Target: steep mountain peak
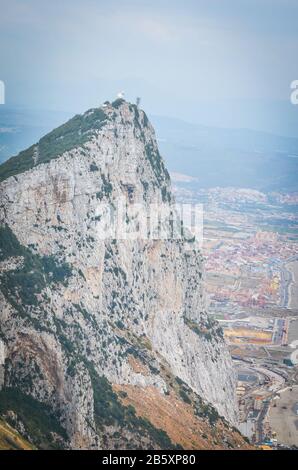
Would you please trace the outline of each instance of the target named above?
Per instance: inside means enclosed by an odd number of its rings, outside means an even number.
[[[18,430],[25,429],[25,437],[38,446],[59,446],[79,448],[149,447],[162,448],[187,446],[177,413],[168,421],[168,414],[158,408],[159,398],[164,410],[178,409],[191,428],[189,447],[213,448],[245,446],[243,439],[232,426],[236,422],[235,379],[230,357],[218,324],[210,320],[204,309],[202,254],[195,243],[154,234],[139,236],[136,207],[162,204],[170,209],[173,203],[169,176],[159,153],[153,129],[144,112],[121,98],[74,118],[45,136],[37,144],[1,166],[0,249],[1,276],[0,299],[2,312],[0,340],[0,413]],[[123,199],[125,204],[124,226],[133,227],[133,237],[123,237],[122,231],[111,232],[110,210],[117,208]],[[40,431],[35,436],[30,417],[34,413]],[[51,428],[51,443],[44,431]]]
[[[41,138],[38,142],[27,149],[21,152],[16,156],[11,158],[1,165],[0,170],[0,181],[28,170],[40,164],[45,163],[60,156],[69,151],[82,146],[96,136],[103,128],[107,126],[111,127],[116,120],[125,119],[127,124],[130,123],[138,126],[147,125],[148,120],[144,112],[138,109],[136,105],[127,102],[123,99],[118,98],[112,103],[106,102],[100,107],[87,110],[85,113],[76,115],[68,121]]]

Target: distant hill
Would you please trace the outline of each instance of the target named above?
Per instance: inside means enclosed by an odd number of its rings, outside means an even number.
[[[191,183],[192,187],[205,188],[219,186],[248,187],[264,191],[297,191],[298,157],[298,139],[278,136],[267,133],[244,129],[229,129],[206,127],[167,117],[152,116],[151,119],[156,129],[159,147],[162,154],[166,161],[169,170],[193,176],[197,179]]]

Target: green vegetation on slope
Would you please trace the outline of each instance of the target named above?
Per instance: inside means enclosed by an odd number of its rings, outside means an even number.
[[[60,448],[59,439],[63,441],[67,439],[66,432],[59,422],[50,408],[50,407],[36,400],[30,396],[26,395],[16,388],[5,388],[0,391],[0,414],[3,415],[9,411],[13,411],[17,415],[17,419],[21,421],[34,444],[40,449],[55,449]],[[56,435],[60,438],[56,440],[54,435]],[[5,419],[9,422],[9,418]]]
[[[161,184],[170,179],[169,174],[166,168],[159,152],[157,149],[155,150],[152,145],[148,144],[145,147],[146,156],[151,165],[153,171],[159,184]]]
[[[12,427],[0,418],[0,450],[32,450],[36,448],[25,439]]]
[[[112,102],[112,106],[116,109],[118,109],[124,102],[125,104],[125,100],[122,98],[118,98]]]
[[[22,264],[14,270],[5,271],[1,273],[1,280],[0,289],[5,297],[16,309],[20,314],[24,312],[24,306],[29,305],[38,305],[38,300],[36,295],[41,293],[44,288],[51,283],[66,282],[71,274],[71,268],[65,263],[59,265],[53,256],[40,256],[33,253],[26,247],[20,244],[13,232],[7,225],[0,227],[0,261],[3,261],[12,256],[23,258]]]
[[[64,124],[55,129],[40,139],[38,143],[21,152],[16,156],[11,158],[0,166],[0,182],[10,177],[24,172],[42,163],[46,163],[56,158],[66,152],[83,145],[90,139],[95,130],[102,128],[107,120],[107,116],[101,108],[88,110],[85,114],[75,116]]]
[[[124,406],[119,399],[117,395],[113,390],[109,382],[106,377],[98,375],[92,364],[88,363],[88,367],[92,383],[94,398],[94,412],[96,425],[99,431],[103,431],[105,426],[116,426],[142,436],[148,436],[156,445],[162,449],[177,449],[176,445],[172,443],[166,432],[153,426],[148,420],[137,416],[133,406]]]

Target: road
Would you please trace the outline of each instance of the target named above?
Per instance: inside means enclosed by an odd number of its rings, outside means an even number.
[[[286,268],[286,265],[291,262],[298,260],[298,255],[294,255],[286,260],[282,261],[276,258],[272,258],[269,263],[271,266],[279,269],[281,274],[280,295],[280,307],[284,308],[288,308],[289,298],[289,290],[290,286],[293,281],[293,277],[291,272]]]

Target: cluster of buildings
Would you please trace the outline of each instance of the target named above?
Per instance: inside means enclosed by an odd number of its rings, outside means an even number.
[[[284,440],[289,446],[297,441],[287,439],[283,436],[277,436],[269,421],[270,412],[282,390],[297,382],[298,345],[298,312],[293,301],[298,291],[297,277],[298,249],[298,212],[294,206],[298,201],[298,194],[281,194],[277,193],[265,194],[251,189],[216,188],[194,192],[187,189],[180,188],[176,194],[184,202],[202,202],[204,209],[204,228],[203,251],[205,259],[205,289],[207,293],[208,311],[221,323],[238,373],[237,395],[240,415],[240,430],[253,442],[263,448],[282,448]],[[290,409],[284,411],[287,418],[291,413]]]

